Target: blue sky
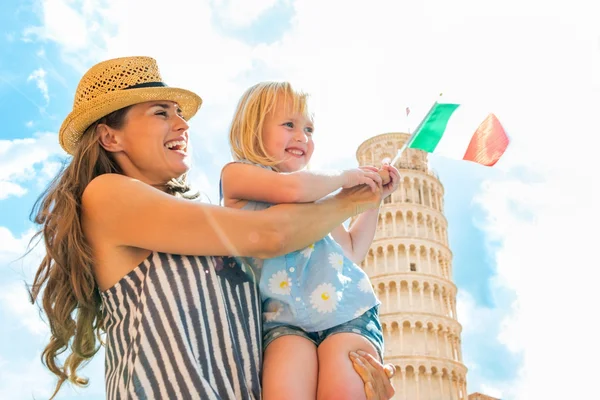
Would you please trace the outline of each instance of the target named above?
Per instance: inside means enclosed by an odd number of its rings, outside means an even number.
[[[370,136],[414,127],[439,92],[469,107],[495,111],[513,140],[510,149],[498,165],[491,169],[433,156],[429,159],[444,185],[455,281],[459,289],[458,307],[469,392],[479,391],[505,399],[572,398],[595,391],[593,372],[575,368],[578,363],[600,355],[600,349],[592,329],[572,329],[567,322],[588,319],[598,263],[593,256],[600,214],[596,207],[600,202],[593,165],[600,83],[600,33],[586,1],[571,1],[567,9],[538,1],[479,2],[474,0],[413,2],[384,0],[353,5],[340,1],[300,0],[141,1],[95,0],[5,0],[0,18],[0,218],[0,399],[48,398],[54,378],[42,367],[38,357],[48,337],[47,328],[27,299],[23,282],[31,280],[39,252],[20,260],[33,228],[28,215],[38,195],[66,158],[57,143],[56,132],[70,108],[78,79],[89,66],[107,57],[147,54],[156,58],[169,85],[188,87],[203,96],[204,106],[191,125],[194,164],[191,180],[214,203],[220,167],[229,160],[226,129],[238,98],[247,87],[260,80],[285,79],[310,92],[315,106],[317,133],[313,168],[343,168],[355,166],[356,147]],[[59,399],[103,399],[103,352],[83,370],[92,379],[89,389],[64,389]],[[402,115],[406,105],[412,107],[411,121]]]

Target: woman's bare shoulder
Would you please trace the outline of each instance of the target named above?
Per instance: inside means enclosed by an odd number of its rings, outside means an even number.
[[[97,176],[93,179],[89,183],[84,190],[82,200],[84,203],[86,199],[92,199],[107,193],[114,192],[120,189],[141,183],[137,180],[124,175],[116,173],[108,173]]]

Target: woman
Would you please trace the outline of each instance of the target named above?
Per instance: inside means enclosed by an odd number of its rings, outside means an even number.
[[[58,376],[57,393],[65,379],[82,386],[88,382],[77,375],[77,368],[98,352],[100,335],[105,331],[107,398],[162,399],[190,398],[213,399],[260,399],[260,300],[254,279],[229,256],[272,257],[305,247],[321,238],[346,219],[365,210],[379,206],[380,194],[358,186],[312,204],[280,205],[258,212],[230,209],[194,202],[184,179],[188,169],[188,121],[198,110],[202,101],[195,93],[165,86],[153,58],[129,57],[105,61],[89,69],[78,85],[73,109],[59,130],[60,145],[73,156],[71,163],[57,176],[38,204],[36,220],[45,241],[46,253],[33,282],[32,301],[40,295],[53,335],[42,356],[49,369]],[[394,368],[386,370],[372,357],[349,354],[364,382],[368,398],[389,398],[393,393],[389,380]],[[58,354],[68,351],[64,366],[57,363]]]

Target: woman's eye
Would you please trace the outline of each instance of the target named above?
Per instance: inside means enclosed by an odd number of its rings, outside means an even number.
[[[167,112],[165,111],[160,111],[155,114],[157,115],[161,115],[166,117],[167,116]]]

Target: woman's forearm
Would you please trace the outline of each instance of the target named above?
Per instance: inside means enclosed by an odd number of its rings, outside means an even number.
[[[272,207],[264,212],[269,213],[271,221],[277,225],[281,240],[279,250],[273,257],[301,249],[321,239],[346,220],[351,217],[370,209],[377,208],[379,204],[381,193],[372,191],[370,187],[363,185],[343,190],[337,194],[328,196],[314,203],[300,204],[283,204]]]

